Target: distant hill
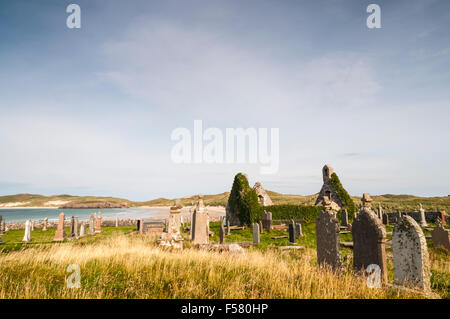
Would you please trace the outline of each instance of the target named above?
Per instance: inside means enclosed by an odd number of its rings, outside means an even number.
[[[136,202],[125,199],[112,197],[80,196],[74,196],[65,194],[59,195],[45,196],[37,194],[18,194],[14,195],[0,196],[0,207],[6,208],[11,207],[50,207],[54,208],[63,207],[81,207],[85,208],[90,207],[100,208],[115,207],[132,207],[155,206],[171,206],[175,199],[159,198],[143,202]],[[385,195],[372,196],[374,209],[380,203],[385,211],[417,211],[421,202],[425,210],[444,210],[450,214],[450,196],[438,197],[421,197],[410,195],[403,195],[383,194]],[[295,195],[283,194],[268,190],[266,190],[275,205],[282,204],[305,205],[314,205],[318,194],[310,195]],[[228,200],[229,192],[225,192],[220,194],[208,195],[204,195],[204,199],[205,205],[214,206],[226,206]],[[197,195],[182,197],[181,202],[183,206],[189,206],[196,203],[197,199]],[[361,197],[357,196],[352,196],[355,204],[359,206]]]

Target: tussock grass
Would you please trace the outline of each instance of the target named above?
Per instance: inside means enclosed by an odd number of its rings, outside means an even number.
[[[0,255],[0,298],[420,298],[420,295],[393,289],[371,289],[366,286],[366,279],[351,272],[335,273],[326,268],[319,269],[315,262],[315,251],[309,248],[299,253],[283,253],[270,250],[262,251],[255,249],[246,250],[245,255],[201,251],[189,248],[180,252],[161,249],[154,244],[156,237],[133,234],[122,234],[85,244],[75,242],[29,248]],[[65,280],[69,274],[65,271],[70,264],[79,264],[81,271],[81,289],[66,288]]]

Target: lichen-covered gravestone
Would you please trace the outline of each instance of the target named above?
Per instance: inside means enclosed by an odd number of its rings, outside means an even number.
[[[444,229],[440,220],[438,218],[436,222],[436,226],[431,232],[433,246],[436,247],[440,246],[450,250],[450,230]]]
[[[430,272],[429,257],[426,240],[421,228],[413,218],[409,216],[403,216],[394,226],[392,241],[394,272],[394,280],[395,284],[414,287],[426,291],[430,291]]]
[[[296,223],[295,225],[296,237],[303,237],[302,228],[302,227],[301,223]]]
[[[259,227],[260,227],[258,223],[253,223],[253,243],[254,245],[258,245],[260,242],[260,232]]]
[[[266,230],[270,230],[272,227],[272,213],[270,212],[264,211],[262,217],[262,224],[264,229]]]
[[[380,281],[384,283],[387,282],[386,259],[385,245],[386,241],[386,230],[376,214],[370,207],[370,203],[372,200],[369,194],[365,193],[362,199],[363,204],[359,213],[352,224],[353,245],[354,267],[356,271],[367,270],[368,265],[376,265],[380,268],[381,274]]]
[[[319,214],[319,216],[316,221],[317,256],[319,266],[328,265],[335,269],[341,268],[340,240],[339,237],[339,220],[335,217],[335,213],[332,209],[331,202],[325,195],[323,202],[324,209]]]
[[[90,235],[94,235],[95,233],[95,229],[94,231],[95,225],[96,214],[94,213],[92,214],[91,214],[89,222],[89,227],[88,234]]]
[[[75,219],[73,215],[71,218],[70,226],[69,237],[68,239],[75,239]]]

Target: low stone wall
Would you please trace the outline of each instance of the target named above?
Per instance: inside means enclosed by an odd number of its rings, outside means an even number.
[[[16,230],[25,229],[25,222],[6,222],[5,224],[7,230]],[[118,219],[118,226],[137,226],[137,219]],[[102,226],[116,226],[116,219],[106,219],[102,221]],[[34,227],[39,229],[43,228],[44,222],[42,221],[34,221]],[[47,226],[49,228],[56,228],[59,222],[52,221],[48,221]],[[71,220],[70,218],[65,220],[64,227],[70,227]],[[88,225],[90,221],[82,220],[84,221],[79,221],[79,225],[84,224]]]
[[[425,212],[425,218],[427,222],[432,222],[434,223],[437,218],[440,218],[440,211],[436,211],[434,212]],[[407,215],[411,217],[416,221],[420,223],[420,212],[416,211],[418,212],[402,212],[401,211],[402,215]],[[398,213],[396,212],[386,212],[387,215],[390,223],[394,222],[398,215]],[[447,213],[446,215],[446,219],[447,223],[450,223],[450,217]]]

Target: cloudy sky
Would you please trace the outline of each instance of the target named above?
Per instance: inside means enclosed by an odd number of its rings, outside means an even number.
[[[230,190],[235,173],[246,171],[252,184],[259,180],[266,189],[292,194],[312,194],[320,191],[322,166],[327,163],[333,166],[351,195],[392,193],[430,196],[450,194],[450,2],[445,0],[347,1],[249,0],[129,1],[97,0],[47,1],[1,0],[0,8],[0,195],[26,193],[118,196],[135,200],[147,200],[159,197],[175,197],[200,193],[211,194]],[[280,128],[280,168],[276,174],[260,175],[260,164],[176,164],[171,159],[171,132],[179,126],[193,130],[194,120],[202,120],[204,128]],[[375,2],[381,6],[381,29],[368,29],[366,6]],[[66,8],[71,2],[81,6],[81,29],[68,29]]]

